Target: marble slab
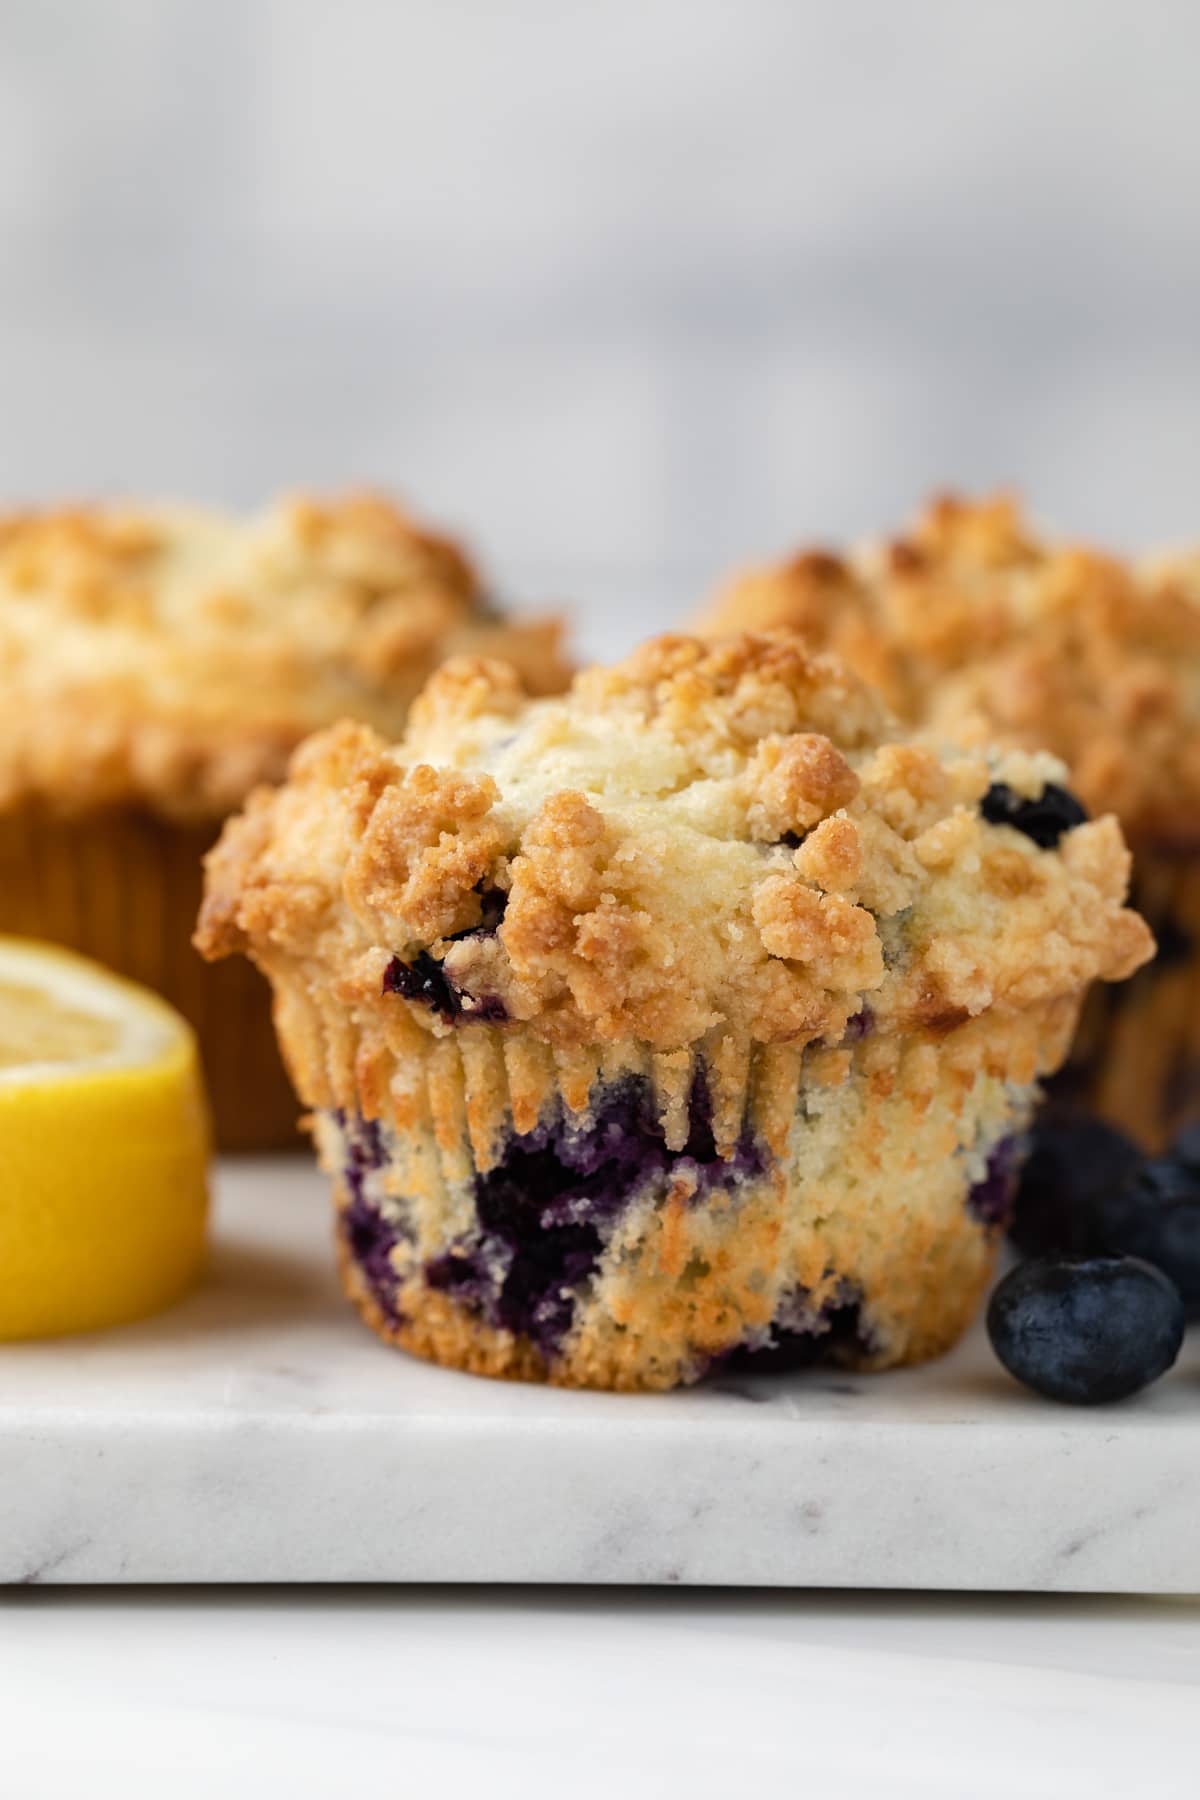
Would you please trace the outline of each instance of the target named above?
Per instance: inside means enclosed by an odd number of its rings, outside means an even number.
[[[332,1271],[325,1184],[303,1158],[225,1164],[220,1173],[215,1251],[206,1285],[165,1317],[116,1332],[48,1344],[0,1347],[0,1582],[418,1581],[691,1584],[1173,1592],[1200,1592],[1200,1345],[1153,1392],[1121,1407],[1072,1412],[1024,1395],[993,1362],[981,1332],[936,1366],[870,1378],[830,1372],[736,1378],[668,1397],[580,1394],[487,1382],[426,1366],[377,1344],[340,1299]]]

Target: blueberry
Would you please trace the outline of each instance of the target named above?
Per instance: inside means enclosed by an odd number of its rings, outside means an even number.
[[[461,1013],[461,996],[448,979],[440,963],[422,949],[410,963],[394,956],[384,973],[382,988],[383,994],[395,994],[407,1000],[422,1002],[449,1022]]]
[[[1036,801],[1019,796],[1007,783],[992,783],[981,802],[981,814],[991,825],[1007,824],[1021,832],[1042,848],[1053,848],[1067,831],[1087,822],[1088,814],[1075,796],[1057,784],[1047,784]]]
[[[1114,1197],[1107,1198],[1100,1209],[1097,1236],[1107,1253],[1137,1257],[1158,1267],[1179,1290],[1188,1318],[1200,1318],[1200,1172],[1172,1155],[1146,1162]]]
[[[1200,1121],[1185,1127],[1174,1139],[1169,1148],[1168,1154],[1171,1159],[1186,1168],[1200,1173]]]
[[[1133,1257],[1044,1258],[1021,1264],[996,1287],[988,1307],[987,1326],[994,1353],[1015,1378],[1038,1393],[1067,1404],[1088,1405],[1124,1399],[1146,1387],[1173,1366],[1183,1339],[1184,1313],[1178,1290],[1158,1269]]]
[[[1098,1231],[1099,1215],[1106,1200],[1118,1194],[1143,1161],[1137,1146],[1120,1131],[1085,1114],[1063,1114],[1042,1114],[1033,1127],[1029,1152],[1020,1174],[1009,1235],[1025,1257],[1053,1253],[1084,1253],[1102,1247]]]

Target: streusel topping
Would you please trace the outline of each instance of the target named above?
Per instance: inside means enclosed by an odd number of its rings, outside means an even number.
[[[845,558],[813,551],[732,582],[701,626],[718,633],[734,629],[797,629],[815,646],[835,650],[882,690],[901,718],[960,736],[1052,751],[1070,766],[1073,786],[1090,810],[1114,809],[1134,842],[1187,845],[1200,837],[1200,585],[1195,562],[1184,558],[1142,573],[1097,551],[1039,540],[1007,496],[976,503],[946,497],[933,503],[905,538]]]
[[[257,793],[212,854],[197,944],[210,957],[244,949],[270,973],[339,994],[362,1025],[400,1009],[434,1035],[471,1027],[472,1017],[517,1021],[554,1046],[640,1041],[662,1051],[686,1048],[720,1029],[757,1043],[838,1043],[867,1005],[877,1027],[941,1036],[992,1008],[1011,1012],[1128,974],[1152,953],[1147,927],[1123,905],[1130,861],[1114,818],[1085,823],[1053,802],[1065,774],[1052,758],[955,750],[945,755],[902,741],[869,689],[833,658],[808,652],[793,637],[745,636],[709,643],[677,635],[653,641],[617,667],[583,672],[563,699],[529,700],[506,665],[466,658],[440,669],[414,707],[404,739],[394,747],[364,725],[339,724],[299,749],[284,788]],[[992,823],[980,808],[988,794],[1004,796],[1004,823]],[[1025,830],[1025,805],[1038,805],[1038,842]]]
[[[335,501],[287,500],[247,520],[182,508],[114,506],[0,517],[0,807],[31,800],[68,811],[110,804],[141,804],[178,817],[217,817],[239,803],[255,782],[282,778],[290,750],[312,729],[350,714],[397,735],[412,698],[444,654],[467,651],[501,654],[518,664],[534,691],[555,691],[564,681],[554,621],[508,624],[489,610],[476,572],[454,544],[419,527],[382,497],[361,496]]]

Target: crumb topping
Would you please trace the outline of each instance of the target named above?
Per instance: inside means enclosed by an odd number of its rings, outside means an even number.
[[[718,598],[701,629],[797,629],[817,647],[834,650],[880,688],[901,719],[975,741],[1048,749],[1069,765],[1072,785],[1090,811],[1115,809],[1134,843],[1193,845],[1200,839],[1200,558],[1179,557],[1137,570],[1108,555],[1037,538],[1010,497],[978,502],[949,497],[934,501],[904,538],[845,558],[813,552],[736,579]]]
[[[176,817],[216,818],[240,802],[256,782],[282,778],[290,751],[311,730],[345,716],[359,717],[391,736],[401,731],[408,706],[442,655],[466,650],[505,655],[537,693],[554,691],[564,683],[555,621],[505,622],[490,610],[475,570],[453,543],[420,527],[384,498],[366,495],[327,501],[292,498],[246,520],[182,508],[110,506],[0,517],[0,807],[33,800],[67,812],[111,804],[141,804]]]
[[[786,637],[743,635],[712,643],[675,635],[654,640],[615,668],[586,670],[562,699],[526,699],[506,666],[473,658],[450,663],[431,679],[396,746],[365,725],[343,723],[304,744],[282,789],[257,792],[211,854],[197,944],[209,958],[245,950],[275,979],[338,992],[360,1022],[386,1029],[397,1008],[430,1034],[471,1029],[415,996],[420,982],[384,981],[387,969],[438,966],[457,993],[560,1047],[638,1041],[667,1052],[728,1030],[758,1043],[838,1043],[868,995],[877,1030],[941,1034],[970,1018],[1074,995],[1093,978],[1121,979],[1152,953],[1146,925],[1123,905],[1130,860],[1114,818],[1079,824],[1046,849],[1009,823],[990,824],[979,805],[995,781],[1031,782],[1029,757],[1009,771],[1005,755],[905,744],[869,689],[837,661]],[[1045,757],[1043,780],[1062,780],[1061,766]]]

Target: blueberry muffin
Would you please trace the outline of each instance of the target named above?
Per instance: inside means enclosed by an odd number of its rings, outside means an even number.
[[[1123,905],[1129,860],[1114,818],[1087,822],[1053,758],[920,749],[898,737],[871,691],[833,659],[807,653],[795,639],[746,636],[713,644],[663,637],[615,668],[579,674],[566,698],[531,700],[503,663],[458,659],[432,678],[395,747],[367,727],[342,724],[299,749],[284,787],[256,794],[211,855],[197,942],[208,957],[247,952],[275,986],[277,1027],[335,1189],[343,1281],[366,1319],[387,1340],[452,1367],[576,1386],[665,1389],[730,1364],[834,1358],[872,1368],[934,1356],[958,1338],[986,1283],[1038,1080],[1063,1060],[1088,983],[1125,977],[1151,953],[1145,924]]]
[[[201,861],[225,817],[259,781],[281,778],[291,750],[311,729],[349,715],[398,734],[413,696],[448,650],[494,650],[515,661],[536,689],[563,685],[554,623],[508,624],[489,608],[474,570],[453,544],[419,528],[384,500],[366,497],[330,502],[288,501],[245,520],[182,509],[117,506],[0,518],[0,932],[56,939],[158,989],[187,1015],[199,1035],[220,1140],[227,1149],[295,1142],[297,1106],[278,1059],[265,986],[247,965],[207,970],[189,945],[201,889]]]
[[[703,623],[705,630],[796,627],[815,645],[834,649],[879,686],[898,715],[912,726],[1029,749],[1048,748],[1070,768],[1071,788],[1090,811],[1115,810],[1134,855],[1134,901],[1156,932],[1158,958],[1125,988],[1093,994],[1062,1087],[1156,1148],[1200,1113],[1200,565],[1183,557],[1143,570],[1088,549],[1046,543],[1034,535],[1009,499],[973,504],[948,498],[934,503],[905,538],[846,558],[814,551],[731,582]]]

